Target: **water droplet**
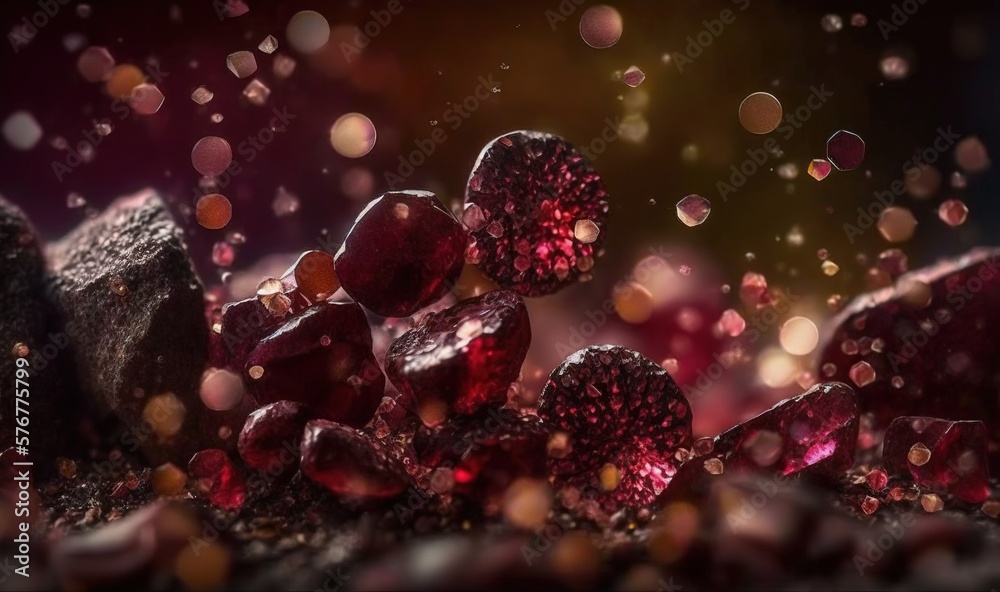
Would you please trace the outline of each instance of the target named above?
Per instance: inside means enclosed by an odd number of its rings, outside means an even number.
[[[336,120],[330,130],[330,141],[331,145],[337,153],[348,158],[359,158],[365,156],[374,148],[377,136],[376,129],[372,121],[366,116],[360,113],[347,113]]]

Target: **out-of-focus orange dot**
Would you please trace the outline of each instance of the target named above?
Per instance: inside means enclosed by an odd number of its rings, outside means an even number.
[[[106,91],[111,97],[121,99],[129,99],[134,88],[145,82],[145,77],[142,71],[136,66],[129,64],[123,64],[114,67],[106,84]]]
[[[219,229],[223,228],[230,222],[232,215],[232,207],[230,201],[224,196],[220,194],[208,194],[199,199],[196,206],[196,218],[199,224],[205,228],[210,229]]]

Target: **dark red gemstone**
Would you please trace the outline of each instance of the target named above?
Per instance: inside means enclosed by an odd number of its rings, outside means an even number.
[[[483,504],[497,501],[513,481],[521,477],[543,477],[546,473],[545,461],[550,429],[538,416],[524,415],[508,409],[490,409],[471,416],[457,416],[436,427],[421,426],[414,437],[413,445],[419,464],[428,469],[446,468],[452,470],[454,481],[453,494],[472,497]]]
[[[447,409],[468,415],[488,405],[499,406],[506,402],[508,387],[517,379],[531,340],[531,330],[527,309],[519,296],[512,291],[493,291],[461,302],[441,312],[427,314],[411,329],[393,342],[386,356],[386,372],[390,380],[400,391],[413,397],[419,414],[427,425],[435,425],[444,419]]]
[[[401,191],[387,193],[373,200],[358,217],[336,257],[335,268],[343,289],[360,304],[380,315],[388,317],[406,317],[443,297],[458,278],[464,265],[467,237],[457,220],[432,193],[424,191]]]
[[[208,449],[196,453],[189,462],[188,467],[189,476],[193,479],[198,490],[205,495],[213,505],[225,509],[236,509],[242,506],[245,500],[246,488],[243,478],[225,452],[218,449]]]
[[[648,504],[667,486],[679,463],[675,456],[677,449],[690,446],[692,419],[688,403],[671,377],[661,366],[636,352],[621,346],[590,346],[571,355],[552,372],[540,396],[539,414],[556,429],[568,433],[572,441],[572,450],[565,457],[549,459],[549,469],[555,476],[557,485],[569,485],[580,488],[596,487],[602,482],[602,473],[611,464],[620,476],[619,485],[602,496],[610,506],[640,506]]]
[[[818,373],[823,379],[842,381],[852,385],[851,369],[863,361],[875,372],[872,381],[868,372],[855,371],[863,386],[858,387],[859,404],[863,412],[873,412],[882,428],[901,415],[920,415],[953,419],[978,419],[984,421],[992,434],[1000,433],[1000,400],[997,396],[994,376],[1000,363],[1000,301],[1000,249],[976,249],[967,254],[902,276],[893,287],[866,294],[858,298],[833,321],[834,329],[824,347]]]
[[[827,142],[827,158],[831,164],[839,170],[844,171],[851,170],[859,167],[864,159],[865,151],[865,144],[862,138],[856,134],[845,130],[840,130],[831,135]]]
[[[951,493],[963,501],[977,504],[986,500],[990,495],[987,447],[989,439],[985,425],[980,421],[955,421],[926,417],[899,417],[890,424],[884,437],[883,458],[886,468],[892,473],[912,479],[917,485]]]
[[[364,312],[358,304],[351,302],[325,302],[315,304],[299,315],[292,318],[273,333],[260,341],[248,358],[242,374],[259,405],[285,400],[302,403],[313,417],[329,419],[357,427],[363,426],[371,419],[383,396],[385,379],[372,353],[371,332]]]
[[[238,372],[242,371],[250,352],[256,347],[260,340],[276,330],[281,325],[281,320],[269,314],[261,302],[256,297],[227,304],[223,307],[220,335],[213,334],[213,340],[222,350],[222,363],[213,359],[217,367],[227,367]]]
[[[326,488],[339,497],[362,501],[368,501],[389,498],[401,493],[409,486],[404,468],[360,432],[348,426],[325,420],[313,420],[306,425],[301,449],[301,467],[303,474]]]
[[[475,241],[470,247],[470,256],[485,274],[502,287],[511,289],[524,296],[539,296],[553,293],[573,283],[592,268],[604,241],[609,205],[605,186],[586,158],[560,137],[532,131],[516,131],[494,139],[482,150],[469,179],[465,204],[464,221]],[[583,242],[574,234],[578,221],[585,221],[590,230]],[[597,237],[592,237],[594,225],[598,231]]]
[[[279,401],[258,409],[249,415],[239,435],[238,450],[241,457],[248,466],[276,477],[289,476],[297,469],[300,453],[300,446],[304,427],[311,417],[301,404],[290,401]]]

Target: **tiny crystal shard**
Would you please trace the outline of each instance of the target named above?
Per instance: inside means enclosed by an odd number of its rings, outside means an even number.
[[[645,79],[646,75],[641,69],[633,65],[628,68],[624,73],[621,80],[627,85],[634,88],[640,85]]]
[[[269,35],[258,45],[258,49],[264,53],[268,54],[272,54],[278,47],[278,41],[273,35]]]
[[[236,509],[242,506],[245,498],[246,488],[243,479],[232,462],[224,451],[217,449],[208,449],[196,453],[191,459],[188,466],[188,473],[195,482],[197,490],[208,498],[213,505],[223,509]]]
[[[309,415],[301,404],[289,401],[278,401],[255,410],[247,418],[238,439],[238,448],[240,456],[249,467],[263,471],[274,476],[291,476],[298,467],[299,457],[298,452],[304,429],[309,419]]]
[[[229,55],[226,61],[228,69],[238,78],[245,78],[250,76],[255,73],[257,69],[257,65],[255,57],[251,51],[239,51]]]
[[[808,174],[818,181],[821,181],[827,177],[831,171],[832,167],[829,161],[822,159],[813,159],[809,164],[807,170]]]
[[[879,231],[885,240],[895,243],[900,242],[904,242],[912,238],[918,223],[909,208],[893,206],[885,209],[880,216],[877,225]]]
[[[946,224],[951,227],[956,227],[962,225],[967,219],[969,210],[963,201],[956,199],[948,199],[939,206],[938,213],[939,218]]]
[[[676,210],[678,219],[688,227],[693,227],[702,224],[707,218],[711,211],[711,204],[708,199],[696,194],[692,194],[685,197],[676,204]]]
[[[381,316],[406,317],[443,297],[458,278],[464,265],[467,236],[461,225],[432,192],[421,191],[402,191],[387,193],[372,201],[358,217],[336,256],[336,270],[344,290],[361,304]],[[406,206],[407,216],[399,216],[399,205]]]
[[[301,447],[301,467],[304,475],[326,488],[338,497],[355,501],[375,501],[393,497],[404,491],[408,484],[404,467],[369,440],[360,432],[350,427],[325,420],[313,420],[306,425]]]
[[[941,492],[947,492],[968,503],[978,504],[989,498],[990,493],[987,449],[989,438],[985,424],[980,421],[955,421],[926,417],[905,416],[895,419],[889,426],[884,437],[883,460],[889,472],[912,479],[917,485]]]
[[[852,381],[859,387],[863,387],[873,383],[876,378],[876,372],[869,363],[862,361],[852,365],[849,371],[849,375]]]
[[[583,273],[581,266],[590,268],[605,239],[609,204],[604,184],[585,158],[561,138],[537,132],[516,131],[494,139],[481,152],[468,181],[465,208],[479,207],[485,223],[478,230],[468,229],[479,253],[479,268],[494,282],[523,296],[539,296],[553,293],[576,282]],[[578,220],[589,220],[599,228],[599,234],[594,242],[588,244],[575,239],[575,225]]]
[[[385,357],[386,371],[391,382],[404,394],[415,400],[418,413],[427,425],[433,425],[437,409],[442,406],[463,414],[470,414],[488,405],[499,406],[506,402],[509,386],[517,379],[531,340],[531,330],[527,311],[521,298],[512,291],[494,291],[461,302],[441,312],[427,314],[410,330],[392,343]]]
[[[191,93],[191,100],[200,105],[206,104],[214,98],[214,94],[204,86],[200,86]]]
[[[309,307],[260,341],[246,359],[243,370],[249,373],[256,367],[259,375],[249,382],[250,391],[259,405],[290,399],[303,404],[314,417],[331,420],[357,427],[364,426],[372,417],[382,398],[385,379],[372,353],[372,339],[366,316],[358,304],[351,302],[334,303],[322,302]]]
[[[268,87],[258,79],[255,78],[249,82],[243,91],[243,96],[252,104],[256,106],[262,106],[266,103],[271,91],[269,87]]]
[[[840,130],[831,135],[826,144],[827,154],[827,160],[840,171],[846,171],[858,168],[864,159],[865,151],[865,144],[861,137],[854,133],[844,130]]]
[[[691,415],[689,405],[674,381],[662,367],[634,351],[618,346],[590,346],[571,355],[551,373],[539,399],[539,415],[559,430],[570,434],[575,445],[564,458],[549,458],[549,466],[557,487],[599,487],[601,468],[609,462],[622,474],[619,486],[601,497],[611,507],[627,506],[636,507],[650,503],[669,483],[679,464],[675,456],[678,449],[691,444]]]

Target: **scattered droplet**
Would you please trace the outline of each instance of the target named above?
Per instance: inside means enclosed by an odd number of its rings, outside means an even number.
[[[330,143],[337,153],[348,158],[359,158],[368,154],[375,145],[377,136],[374,124],[368,117],[360,113],[347,113],[336,120],[330,131]]]
[[[839,15],[833,14],[826,14],[821,19],[821,26],[822,30],[828,33],[832,33],[839,32],[843,27],[843,20]]]
[[[252,104],[256,106],[263,106],[269,97],[271,92],[270,88],[268,87],[258,79],[254,78],[247,85],[244,89],[242,95]]]
[[[954,227],[962,225],[967,219],[969,210],[962,200],[954,199],[948,199],[939,206],[938,213],[940,219],[949,226]]]
[[[678,219],[688,227],[693,227],[702,224],[707,218],[711,211],[711,204],[709,200],[697,194],[692,194],[685,197],[676,204],[676,211]]]
[[[600,228],[592,221],[588,219],[582,219],[576,221],[574,228],[574,235],[577,240],[585,244],[589,244],[596,241],[600,232]],[[478,210],[478,206],[473,206]]]
[[[258,49],[262,52],[268,54],[272,54],[278,47],[278,41],[273,35],[269,35],[263,39],[258,46]]]
[[[792,180],[798,177],[799,170],[796,164],[790,162],[779,165],[776,169],[776,171],[779,177],[786,180]]]
[[[878,230],[885,240],[895,243],[908,241],[914,234],[917,222],[909,208],[892,206],[883,211],[879,218],[878,225]]]
[[[28,151],[35,147],[42,137],[43,133],[41,126],[29,111],[16,111],[6,118],[2,128],[3,134],[8,143],[17,150]]]
[[[239,51],[228,55],[226,62],[229,70],[238,78],[245,78],[250,76],[256,72],[257,68],[256,58],[252,52],[248,51]]]
[[[837,274],[840,269],[838,265],[832,261],[828,260],[821,263],[821,269],[824,274],[828,276],[833,276]]]
[[[909,64],[907,60],[900,56],[894,55],[889,55],[881,59],[879,63],[880,70],[884,78],[891,81],[896,81],[904,79],[909,75]]]
[[[869,363],[865,362],[858,362],[851,367],[849,371],[849,376],[854,383],[859,387],[863,387],[874,382],[876,377],[875,371]]]
[[[201,174],[207,177],[217,176],[224,172],[232,163],[233,156],[230,144],[223,138],[216,136],[206,136],[199,140],[194,146],[191,153],[192,166]]]
[[[746,97],[739,106],[739,121],[745,130],[754,134],[767,134],[776,129],[781,122],[783,113],[782,107],[777,98],[767,92],[755,92]]]
[[[87,203],[86,199],[78,193],[74,192],[70,192],[67,196],[67,207],[71,209],[79,208],[85,206]]]
[[[981,173],[985,171],[990,167],[991,163],[989,156],[985,147],[981,140],[975,136],[970,136],[959,141],[956,145],[954,151],[955,162],[961,169],[967,173]]]
[[[143,83],[133,88],[129,99],[129,104],[136,113],[143,115],[151,115],[157,113],[164,101],[164,95],[156,85]]]
[[[615,8],[605,5],[596,5],[585,10],[580,19],[579,29],[581,37],[587,45],[593,48],[600,49],[611,47],[617,43],[621,36],[623,27],[623,22],[620,14]]]
[[[92,83],[103,82],[110,79],[115,65],[115,61],[108,50],[104,47],[96,46],[91,46],[81,52],[77,59],[77,70],[85,80]]]
[[[296,13],[290,19],[286,29],[286,36],[291,46],[298,51],[305,54],[310,54],[316,52],[328,42],[330,35],[330,27],[328,21],[320,14],[311,10],[305,10]]]
[[[780,344],[785,351],[793,355],[807,355],[814,351],[819,342],[819,334],[816,325],[808,318],[799,316],[791,318],[782,325],[779,335]]]

